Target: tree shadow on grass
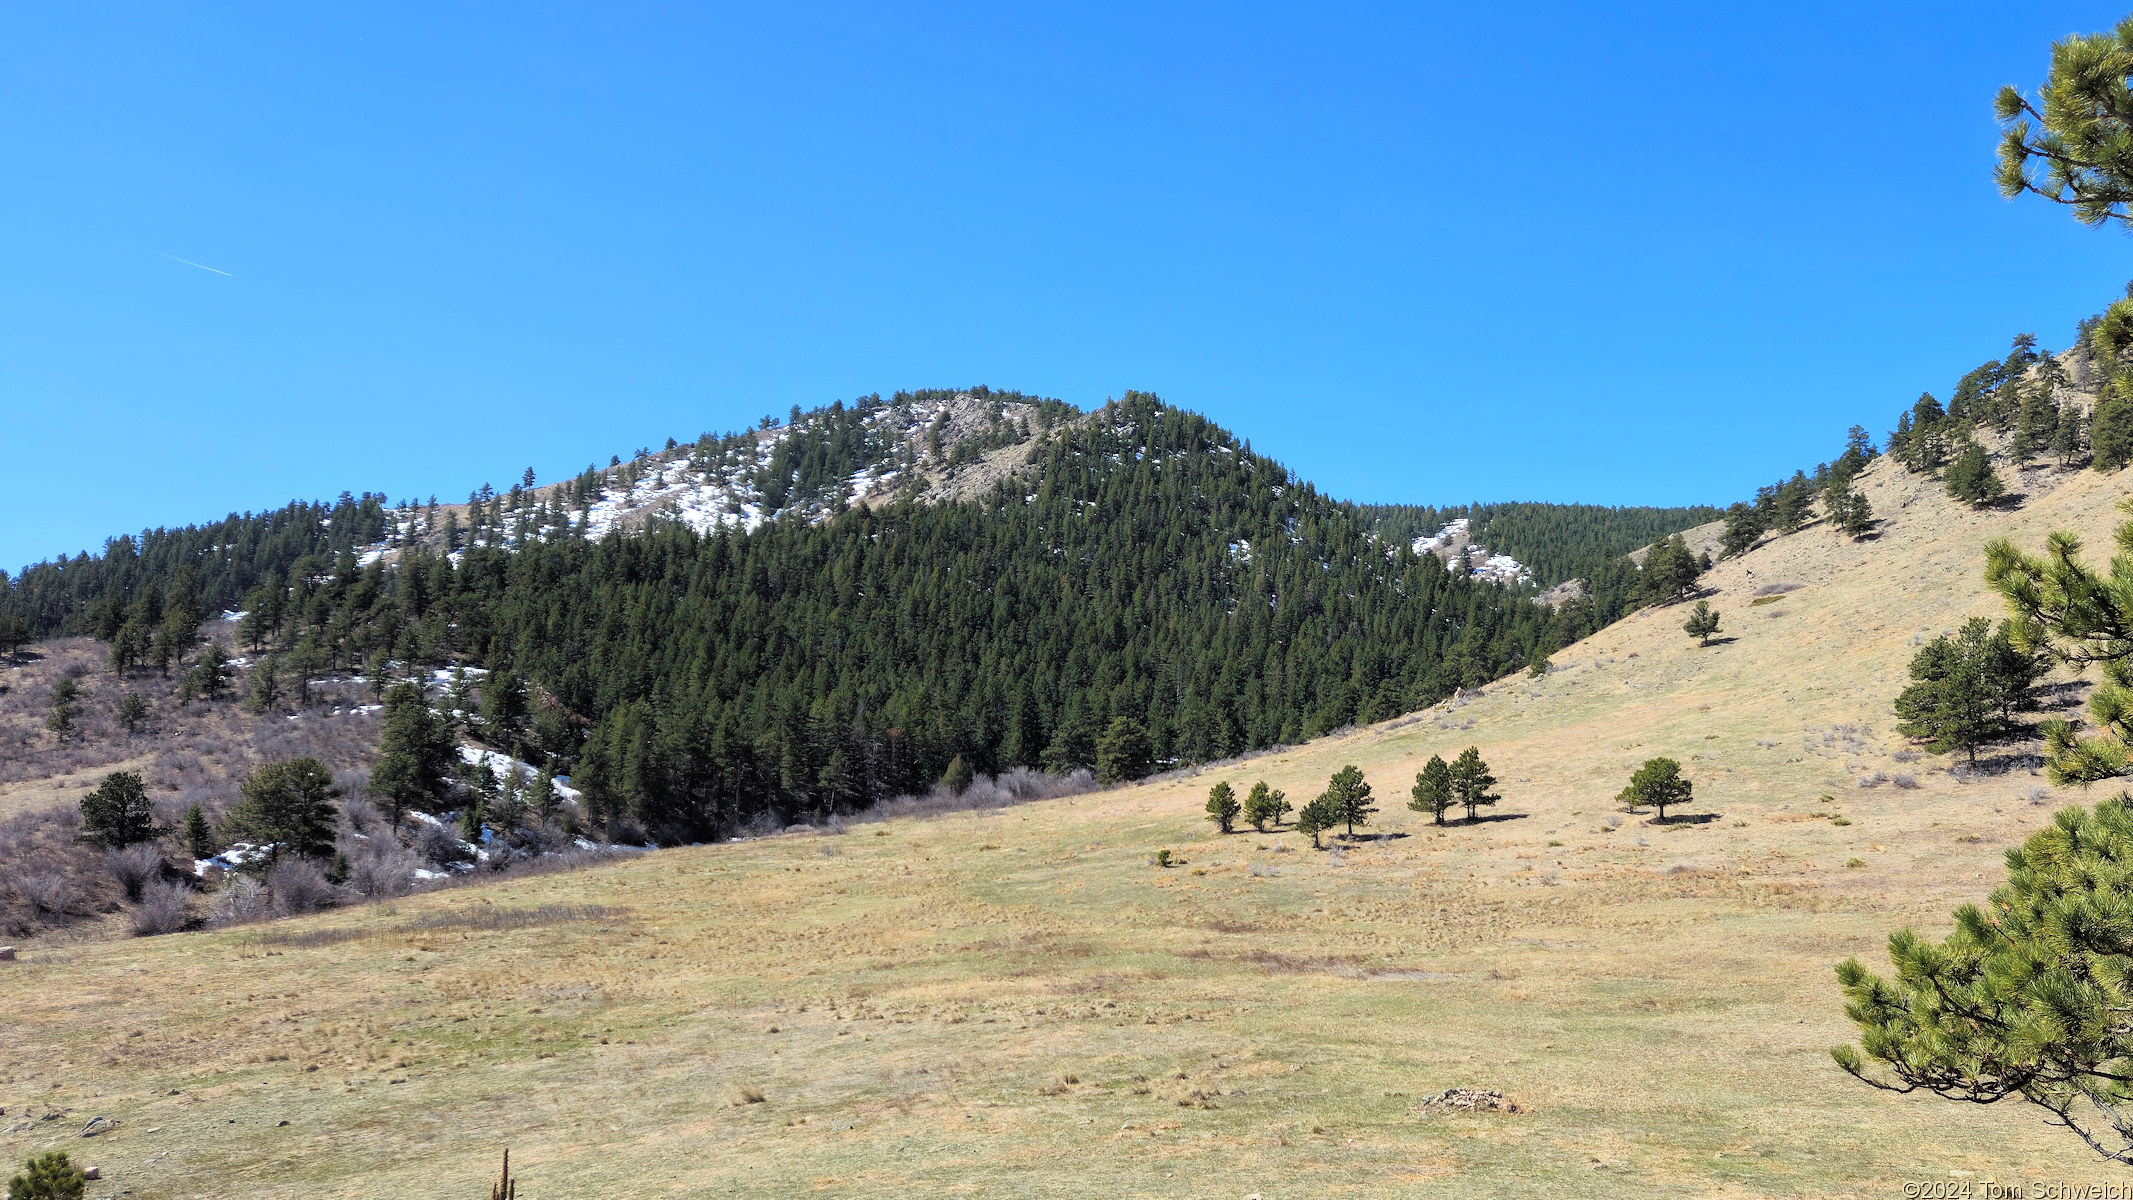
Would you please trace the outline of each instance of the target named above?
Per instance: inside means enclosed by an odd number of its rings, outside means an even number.
[[[1532,814],[1524,813],[1489,813],[1470,818],[1461,817],[1454,823],[1460,825],[1471,825],[1503,822],[1526,819]]]
[[[1729,635],[1727,636],[1714,636],[1708,642],[1698,647],[1700,649],[1716,647],[1735,643],[1739,638]]]
[[[1685,814],[1677,813],[1664,818],[1652,817],[1647,819],[1644,824],[1651,826],[1694,825],[1707,824],[1721,819],[1722,813],[1703,813]]]

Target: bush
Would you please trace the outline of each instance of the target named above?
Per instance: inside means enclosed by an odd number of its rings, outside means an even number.
[[[103,857],[104,869],[123,887],[128,901],[141,902],[144,887],[160,878],[164,864],[161,849],[152,843],[138,843],[119,849],[107,850]]]
[[[132,915],[132,925],[136,936],[153,936],[173,933],[185,927],[192,891],[180,882],[156,882],[146,886],[141,896],[140,903]]]
[[[315,863],[308,859],[297,857],[287,857],[276,863],[268,874],[266,884],[272,896],[272,907],[275,914],[281,916],[294,916],[317,911],[331,904],[336,898],[335,890]]]
[[[61,870],[44,870],[26,874],[19,885],[23,895],[37,912],[50,915],[65,915],[81,905],[85,897],[81,888]]]
[[[424,822],[415,839],[415,850],[420,856],[441,868],[447,868],[456,864],[472,862],[475,857],[452,829],[442,824],[431,824]]]
[[[211,916],[217,923],[236,923],[255,919],[265,912],[267,901],[265,888],[250,876],[239,873],[230,875],[211,900]]]

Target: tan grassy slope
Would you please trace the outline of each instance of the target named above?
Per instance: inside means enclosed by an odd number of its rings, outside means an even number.
[[[1896,1195],[1905,1181],[2092,1177],[2077,1145],[2018,1107],[1979,1108],[1870,1092],[1837,1073],[1825,1048],[1848,1037],[1829,966],[1905,923],[1944,933],[1948,908],[1999,879],[1998,853],[2048,817],[2024,770],[1967,784],[1924,770],[1917,790],[1854,788],[1857,775],[1901,770],[1887,712],[1914,640],[1993,609],[1978,583],[1978,545],[1998,531],[2032,544],[2056,524],[2103,534],[2126,478],[2075,475],[2014,513],[1959,513],[1921,483],[1875,468],[1866,492],[1889,523],[1880,541],[1856,546],[1813,528],[1715,571],[1729,643],[1701,651],[1679,630],[1680,609],[1647,613],[1560,654],[1547,681],[1504,680],[1468,702],[1196,778],[998,812],[657,854],[631,864],[337,914],[264,930],[361,933],[335,944],[262,944],[259,928],[39,952],[0,972],[0,1156],[61,1146],[83,1152],[132,1196],[474,1196],[508,1142],[528,1197],[959,1194],[993,1196]],[[1198,810],[1210,782],[1266,777],[1300,800],[1348,760],[1363,765],[1387,809],[1373,828],[1409,835],[1323,855],[1294,834],[1214,836]],[[1439,831],[1398,806],[1422,758],[1479,744],[1504,782],[1503,820]],[[1637,818],[1603,833],[1627,769],[1661,752],[1687,763],[1710,823],[1661,831]],[[1460,1085],[1500,1088],[1530,1111],[1516,1115],[1427,1115],[1423,1095]],[[510,930],[414,924],[546,904],[606,905]],[[1753,609],[1747,594],[1776,581],[1810,586]],[[90,1142],[69,1135],[99,1112],[122,1124]],[[1164,846],[1189,864],[1166,872],[1146,864]]]

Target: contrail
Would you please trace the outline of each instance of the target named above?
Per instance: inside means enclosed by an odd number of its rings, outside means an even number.
[[[232,273],[187,260],[159,251],[154,251],[159,255],[176,262],[230,277],[234,277]]]

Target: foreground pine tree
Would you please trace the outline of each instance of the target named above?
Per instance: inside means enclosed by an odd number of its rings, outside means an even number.
[[[108,775],[95,790],[81,800],[82,839],[113,849],[156,840],[170,831],[155,824],[152,804],[148,797],[142,776],[133,772],[116,772]]]
[[[1986,910],[1967,904],[1955,911],[1955,932],[1937,944],[1904,929],[1888,939],[1896,978],[1885,981],[1851,958],[1837,968],[1848,1015],[1860,1028],[1859,1044],[1832,1050],[1838,1066],[1872,1086],[1899,1092],[1921,1091],[1978,1104],[2016,1097],[2041,1107],[2106,1159],[2133,1165],[2133,1084],[2124,1067],[2133,1057],[2133,1029],[2124,1016],[2133,1006],[2133,943],[2125,936],[2129,912],[2133,912],[2133,811],[2122,796],[2089,809],[2070,807],[2007,856],[2008,882],[1993,893]]]
[[[1283,818],[1291,809],[1282,790],[1271,789],[1263,779],[1255,783],[1244,801],[1242,818],[1260,832],[1267,832],[1266,826],[1271,823],[1278,829]]]
[[[87,1179],[85,1173],[72,1165],[65,1152],[52,1152],[29,1160],[25,1163],[25,1173],[14,1177],[9,1182],[7,1194],[11,1200],[80,1200],[85,1195]]]
[[[334,847],[335,799],[341,794],[324,765],[309,757],[261,766],[240,785],[241,800],[224,819],[224,835],[230,839],[275,846],[275,857],[285,853],[308,858],[330,857]]]
[[[1328,792],[1322,794],[1306,804],[1297,814],[1296,830],[1311,837],[1314,849],[1323,848],[1319,839],[1322,833],[1339,825],[1341,817],[1339,807]]]

